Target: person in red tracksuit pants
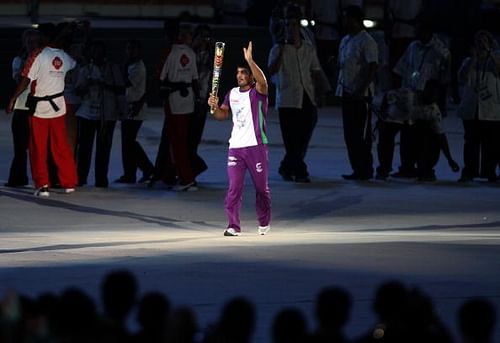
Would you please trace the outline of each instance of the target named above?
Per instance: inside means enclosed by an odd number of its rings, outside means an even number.
[[[18,96],[27,88],[31,81],[30,99],[26,102],[33,114],[30,118],[30,130],[29,153],[33,179],[36,190],[35,195],[45,197],[50,195],[49,190],[48,147],[57,168],[58,178],[65,193],[72,193],[77,183],[77,176],[73,153],[68,142],[65,121],[66,106],[63,94],[65,83],[65,76],[67,72],[75,67],[76,63],[68,54],[58,47],[58,42],[70,32],[71,26],[58,30],[53,26],[48,25],[40,28],[46,44],[40,49],[35,51],[27,60],[21,75],[21,80],[7,107],[7,112],[11,112]],[[52,45],[47,43],[52,41]]]

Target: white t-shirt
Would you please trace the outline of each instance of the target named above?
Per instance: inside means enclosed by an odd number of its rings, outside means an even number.
[[[28,59],[23,70],[22,75],[28,78],[32,81],[31,90],[33,95],[37,97],[41,97],[53,95],[64,92],[65,83],[65,74],[76,66],[75,60],[62,50],[50,47],[46,47],[31,55]],[[39,101],[36,106],[34,116],[42,118],[55,118],[64,115],[66,111],[64,96],[62,96],[52,99],[59,109],[56,111],[49,101]]]
[[[167,80],[170,82],[177,82],[192,83],[192,81],[198,79],[198,74],[196,62],[196,56],[193,50],[188,46],[184,44],[173,44],[171,51],[166,60],[163,66],[160,76],[161,81]],[[188,95],[185,97],[181,96],[181,91],[176,91],[171,93],[168,98],[171,112],[173,114],[186,114],[193,113],[195,101],[192,87],[188,87]]]
[[[266,132],[266,120],[268,105],[268,96],[258,93],[254,85],[248,91],[241,91],[238,86],[234,88],[225,96],[224,105],[230,107],[232,116],[233,126],[231,136],[229,140],[229,148],[241,148],[259,145],[268,144],[268,140]]]

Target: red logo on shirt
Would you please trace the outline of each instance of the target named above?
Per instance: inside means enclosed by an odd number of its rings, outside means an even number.
[[[184,67],[190,62],[190,59],[184,54],[183,54],[180,59],[180,62],[183,68]]]
[[[52,64],[56,70],[58,70],[62,67],[63,63],[63,62],[60,58],[56,56],[52,61]]]

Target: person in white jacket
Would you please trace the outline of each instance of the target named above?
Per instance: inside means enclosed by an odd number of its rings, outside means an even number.
[[[457,110],[457,116],[463,119],[464,133],[464,147],[463,151],[464,161],[464,167],[459,181],[466,182],[470,181],[482,174],[491,182],[497,181],[496,168],[500,154],[500,49],[495,39],[488,31],[477,31],[475,38],[471,56],[465,59],[459,71],[459,79],[464,86],[461,102]]]

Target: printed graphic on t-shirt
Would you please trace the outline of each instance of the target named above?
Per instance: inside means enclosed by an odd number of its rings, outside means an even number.
[[[243,128],[245,126],[246,120],[246,111],[245,113],[246,108],[243,106],[239,108],[238,109],[235,114],[236,120],[236,124],[239,128]]]
[[[189,64],[190,60],[188,56],[185,54],[183,54],[180,59],[180,65],[181,63],[182,67],[184,67]]]
[[[52,64],[56,70],[59,70],[63,65],[63,61],[57,56],[52,60]]]

